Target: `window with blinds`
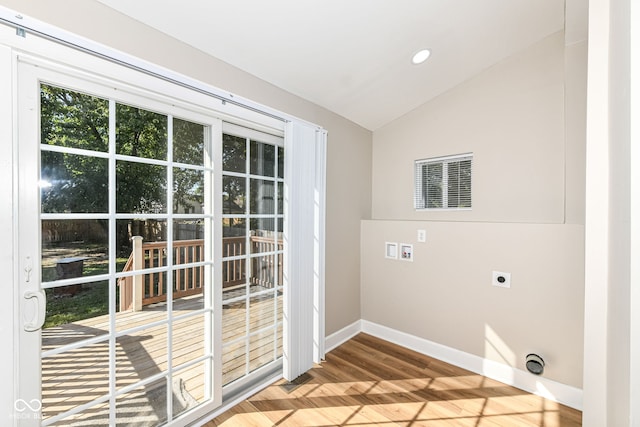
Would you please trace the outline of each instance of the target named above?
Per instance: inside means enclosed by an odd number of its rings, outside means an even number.
[[[473,153],[420,160],[415,161],[415,182],[414,205],[416,210],[437,209],[462,210],[472,209],[472,165]]]

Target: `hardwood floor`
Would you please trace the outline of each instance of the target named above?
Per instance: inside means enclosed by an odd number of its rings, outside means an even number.
[[[289,393],[283,388],[284,381],[277,382],[208,423],[205,427],[224,426],[372,426],[490,426],[527,427],[581,426],[581,412],[465,370],[364,334],[360,334],[326,355],[326,361],[311,370],[309,380]]]

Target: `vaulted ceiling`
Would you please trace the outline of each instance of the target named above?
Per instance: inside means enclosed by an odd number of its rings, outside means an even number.
[[[333,111],[373,131],[509,56],[565,27],[565,2],[560,0],[245,0],[224,1],[181,0],[99,0],[104,4],[281,88]],[[424,64],[413,65],[410,58],[417,50],[430,48],[433,54]],[[567,4],[574,4],[585,0],[567,0]]]

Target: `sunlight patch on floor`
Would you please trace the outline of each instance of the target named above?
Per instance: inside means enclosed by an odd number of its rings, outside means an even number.
[[[485,378],[479,375],[469,375],[467,376],[439,377],[432,380],[429,388],[435,390],[450,390],[473,389],[483,388],[487,386],[484,380]],[[502,386],[503,384],[495,382],[496,385]]]

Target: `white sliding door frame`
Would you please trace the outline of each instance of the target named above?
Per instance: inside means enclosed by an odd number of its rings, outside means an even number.
[[[18,67],[19,169],[19,265],[26,273],[19,287],[24,296],[20,303],[21,321],[19,327],[32,332],[21,334],[19,341],[20,373],[18,379],[19,398],[24,402],[44,402],[40,395],[41,375],[28,375],[29,372],[41,372],[41,358],[53,356],[78,346],[89,346],[91,339],[40,353],[40,325],[28,326],[36,319],[43,321],[44,302],[35,297],[45,298],[43,288],[54,288],[55,283],[42,283],[40,275],[40,220],[53,219],[69,220],[84,219],[110,220],[109,247],[111,261],[115,260],[115,222],[124,214],[115,212],[115,173],[110,174],[110,207],[107,213],[88,214],[84,213],[40,214],[40,195],[38,185],[40,150],[45,151],[39,140],[40,82],[93,94],[110,100],[112,125],[110,140],[111,147],[115,146],[115,104],[119,102],[144,104],[143,108],[154,108],[165,113],[168,120],[179,117],[195,120],[211,131],[221,134],[222,122],[211,115],[205,115],[147,98],[125,92],[115,83],[110,86],[101,86],[84,80],[78,76],[53,70],[34,58],[18,55]],[[196,217],[204,221],[207,240],[213,244],[205,244],[205,252],[209,254],[201,264],[207,277],[211,279],[209,271],[214,266],[215,280],[207,280],[204,307],[191,317],[202,314],[205,319],[214,319],[205,323],[203,355],[180,366],[172,366],[172,358],[168,357],[167,375],[171,376],[180,369],[200,363],[206,364],[205,372],[210,372],[209,363],[214,374],[202,377],[207,402],[200,407],[171,419],[177,423],[193,422],[222,404],[221,369],[221,349],[217,338],[221,336],[221,305],[218,291],[221,277],[218,273],[220,266],[219,223],[215,231],[208,225],[216,217],[211,213],[212,201],[219,193],[208,177],[215,174],[211,158],[216,156],[211,143],[211,132],[207,130],[204,145],[205,160],[202,166],[186,165],[174,162],[169,154],[167,160],[145,160],[152,163],[165,165],[170,176],[174,167],[191,167],[204,172],[205,212]],[[134,388],[151,383],[154,377],[141,380],[133,386],[123,386],[116,392],[116,371],[115,348],[117,339],[130,332],[135,332],[135,328],[119,330],[112,315],[107,333],[97,338],[109,346],[109,391],[104,396],[71,409],[77,413],[101,401],[110,403],[110,418],[115,419],[115,400]],[[82,151],[72,148],[55,146],[54,151],[109,159],[114,173],[116,160],[130,160],[129,156],[117,156],[114,149],[107,152]],[[167,195],[168,211],[164,214],[133,214],[139,218],[152,217],[167,220],[168,241],[172,243],[172,220],[189,217],[173,213],[170,190]],[[123,274],[112,270],[108,272],[103,278],[112,282],[113,293],[109,298],[110,312],[115,316],[115,281]],[[172,300],[170,291],[167,300],[167,327],[173,324]],[[53,423],[66,414],[62,413],[44,420],[45,426]],[[166,336],[168,355],[172,355],[172,334]],[[172,152],[171,127],[168,123],[168,153]],[[41,421],[36,417],[21,422],[39,425]],[[174,271],[170,260],[165,268],[167,272]],[[84,281],[91,282],[102,276],[90,276]],[[32,403],[31,408],[42,407],[42,403]],[[219,155],[214,161],[219,162]]]

